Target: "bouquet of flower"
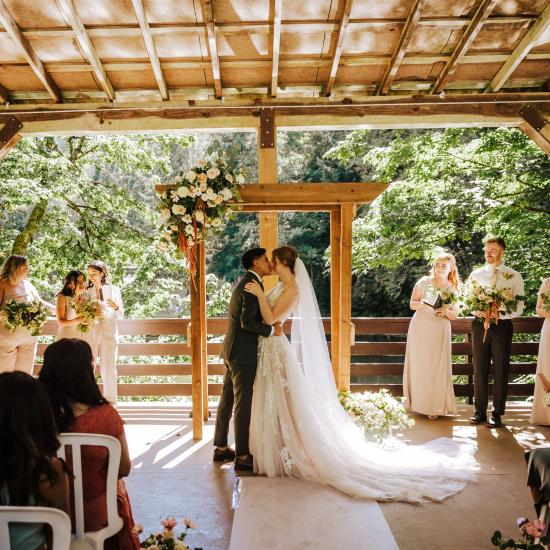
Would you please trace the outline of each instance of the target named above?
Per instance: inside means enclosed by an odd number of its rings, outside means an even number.
[[[196,272],[197,244],[203,240],[209,229],[219,227],[230,212],[230,203],[241,200],[237,184],[243,184],[245,180],[242,173],[230,171],[223,161],[214,162],[201,160],[194,169],[176,175],[168,184],[172,188],[160,193],[163,236],[159,246],[163,251],[180,250],[187,258],[190,273],[193,277]]]
[[[441,304],[444,308],[444,306],[451,306],[459,302],[459,296],[457,292],[450,288],[449,288],[439,290],[439,295],[441,300]]]
[[[542,538],[546,525],[540,520],[536,520],[532,522],[525,518],[518,518],[517,523],[521,536],[517,542],[512,539],[504,540],[500,531],[495,531],[491,539],[492,544],[500,549],[512,549],[539,550],[547,549],[550,542],[550,537],[546,536]],[[535,543],[538,538],[539,542]]]
[[[464,305],[463,314],[472,313],[479,311],[483,313],[484,327],[484,341],[491,323],[498,324],[499,319],[501,314],[508,314],[516,310],[519,302],[523,300],[523,296],[515,296],[510,288],[498,289],[499,288],[480,285],[474,279],[467,283],[463,296],[463,301]]]
[[[80,332],[85,333],[89,332],[92,325],[105,317],[105,311],[104,307],[100,301],[84,293],[73,300],[73,306],[77,315],[83,318],[87,322],[77,324],[76,329]]]
[[[0,313],[0,321],[4,324],[5,328],[13,332],[20,327],[27,328],[33,336],[38,336],[49,315],[48,309],[39,301],[35,300],[28,302],[19,302],[15,300],[8,300]]]
[[[387,389],[383,389],[376,393],[371,392],[357,393],[342,390],[338,393],[340,402],[354,422],[363,432],[367,439],[374,439],[379,445],[390,435],[392,427],[403,429],[414,425],[414,420],[409,418],[406,412],[401,400],[393,397]]]
[[[174,517],[169,517],[160,522],[164,528],[162,532],[150,534],[146,539],[141,542],[140,547],[152,550],[190,550],[190,547],[186,545],[184,541],[187,535],[188,530],[196,527],[192,521],[188,518],[184,518],[182,522],[185,528],[177,537],[173,531],[178,522]],[[139,536],[143,531],[143,526],[136,524],[134,530]]]
[[[540,297],[542,301],[542,309],[546,311],[550,311],[550,291],[546,291],[548,292],[544,292],[540,293]]]

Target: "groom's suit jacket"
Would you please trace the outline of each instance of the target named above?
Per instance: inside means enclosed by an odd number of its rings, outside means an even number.
[[[225,336],[221,357],[229,363],[234,362],[246,366],[257,367],[257,357],[258,335],[269,336],[273,327],[263,322],[257,297],[244,291],[244,287],[247,283],[258,279],[252,272],[248,271],[237,284],[233,290],[228,310],[228,329]]]

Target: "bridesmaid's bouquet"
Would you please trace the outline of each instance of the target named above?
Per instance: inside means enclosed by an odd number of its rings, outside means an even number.
[[[443,307],[447,306],[451,306],[459,302],[459,294],[450,288],[445,289],[440,289],[439,294],[441,301],[441,306]]]
[[[549,548],[550,540],[550,535],[542,536],[546,529],[546,525],[542,520],[538,519],[531,521],[525,518],[519,518],[516,520],[520,533],[520,539],[516,541],[512,539],[505,539],[500,531],[495,531],[491,539],[492,544],[500,549],[508,549],[519,548],[527,550],[544,550]]]
[[[548,292],[544,292],[540,293],[540,297],[542,301],[542,309],[546,311],[550,311],[550,291],[546,291]]]
[[[158,533],[152,533],[140,543],[140,548],[145,548],[151,550],[191,550],[189,546],[184,542],[187,535],[188,530],[196,527],[194,523],[188,518],[184,518],[182,523],[186,528],[176,537],[174,530],[178,523],[176,519],[171,516],[161,521],[163,527],[163,531]],[[143,528],[140,524],[135,524],[134,531],[138,536],[143,532]],[[198,548],[194,550],[202,550]]]
[[[0,321],[4,324],[5,328],[13,332],[20,327],[28,329],[33,336],[38,336],[49,315],[48,309],[39,301],[35,300],[28,302],[19,302],[15,300],[9,300],[0,312]]]
[[[484,330],[484,342],[488,330],[491,324],[498,324],[500,315],[509,314],[516,310],[519,302],[523,300],[523,296],[514,295],[510,288],[499,289],[495,287],[484,286],[479,284],[476,280],[471,280],[466,284],[465,291],[463,295],[464,308],[463,312],[466,314],[478,311],[483,312]]]
[[[73,306],[77,315],[83,318],[87,322],[77,324],[76,330],[83,333],[89,333],[91,326],[105,317],[105,311],[104,307],[100,301],[84,293],[73,300]]]

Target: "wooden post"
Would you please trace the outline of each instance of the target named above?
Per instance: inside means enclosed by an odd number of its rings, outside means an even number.
[[[258,183],[278,183],[276,129],[273,112],[269,109],[262,109],[261,122],[261,126],[258,130]],[[278,214],[275,212],[259,212],[259,221],[260,246],[267,250],[268,257],[270,257],[273,249],[277,247],[278,241]],[[278,279],[274,276],[264,278],[264,287],[266,291],[274,287]]]
[[[202,381],[202,394],[203,416],[203,421],[208,421],[209,417],[208,406],[208,383],[207,360],[207,326],[206,303],[206,281],[205,258],[205,244],[203,240],[200,244],[200,255],[203,268],[203,275],[200,279],[201,287],[200,285],[201,320],[201,359]]]
[[[341,208],[341,231],[340,254],[340,312],[339,373],[337,383],[339,389],[345,389],[349,390],[350,386],[351,342],[351,309],[352,289],[351,280],[352,258],[352,224],[354,212],[354,205],[350,204],[343,204]]]
[[[4,126],[0,130],[0,159],[1,161],[19,141],[22,137],[19,132],[23,126],[21,122],[15,117],[10,117]]]
[[[203,396],[202,379],[203,375],[202,360],[202,333],[201,319],[205,309],[205,304],[202,300],[201,290],[202,280],[205,276],[204,249],[199,246],[197,256],[197,269],[194,283],[190,279],[191,319],[191,342],[192,386],[192,406],[193,428],[193,439],[198,440],[202,439],[203,423]]]
[[[331,353],[332,365],[334,376],[337,386],[339,385],[340,359],[339,349],[340,343],[340,266],[341,259],[340,257],[341,237],[341,209],[330,211],[330,243],[331,265]]]

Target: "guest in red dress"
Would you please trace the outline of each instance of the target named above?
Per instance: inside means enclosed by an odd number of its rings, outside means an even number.
[[[62,339],[48,346],[44,354],[44,363],[38,379],[45,386],[50,398],[60,433],[66,432],[100,434],[116,437],[121,443],[121,460],[119,470],[119,478],[125,477],[130,473],[131,464],[124,429],[124,422],[118,413],[103,397],[94,378],[92,352],[88,343],[78,339]],[[107,526],[106,489],[106,480],[108,460],[108,450],[103,447],[88,446],[83,449],[82,458],[85,531],[95,531]],[[118,534],[107,541],[105,549],[136,550],[140,547],[139,538],[133,531],[134,523],[129,499],[123,480],[118,480],[118,512],[125,524]]]

